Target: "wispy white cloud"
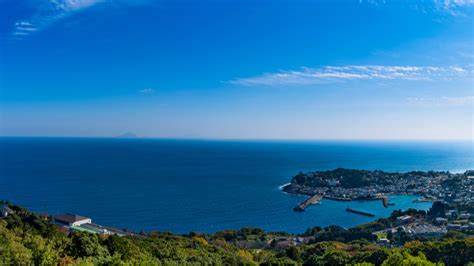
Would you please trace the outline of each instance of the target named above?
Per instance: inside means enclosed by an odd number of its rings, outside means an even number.
[[[451,9],[461,7],[466,7],[473,6],[474,4],[474,0],[432,0],[430,1],[420,1],[418,4],[422,5],[430,4],[428,3],[433,3],[437,8],[442,9]],[[390,2],[400,3],[400,0],[359,0],[360,3],[366,2],[372,4],[379,5],[386,4]],[[415,4],[417,4],[416,2],[409,0],[405,0],[406,3]]]
[[[38,4],[36,11],[28,18],[18,21],[14,24],[14,28],[12,32],[13,39],[20,39],[46,28],[58,21],[74,13],[102,2],[106,2],[106,0],[45,0]]]
[[[474,0],[434,0],[434,2],[439,8],[446,9],[451,9],[461,7],[465,7],[474,6]]]
[[[474,5],[474,0],[433,0],[429,1],[420,1],[420,3],[424,3],[426,4],[431,2],[437,5],[441,8],[449,8],[467,6]],[[366,2],[368,3],[380,5],[381,4],[385,4],[389,2],[400,2],[400,0],[359,0],[360,3]],[[411,3],[414,1],[408,0],[406,0],[406,2]]]
[[[470,8],[474,7],[474,0],[434,0],[435,6],[436,11],[440,11],[453,16],[464,16],[468,13],[465,12],[465,8]]]
[[[413,9],[419,11],[423,13],[428,13],[432,12],[441,14],[445,15],[456,16],[465,16],[469,14],[468,8],[474,7],[474,0],[435,0],[421,1],[403,0],[405,1],[397,0],[359,0],[360,3],[367,3],[378,6],[383,6],[386,4],[396,3],[397,4],[406,4]]]
[[[298,70],[282,71],[275,73],[266,73],[258,76],[246,78],[240,78],[229,81],[233,85],[254,86],[261,85],[266,86],[291,85],[307,85],[345,81],[352,80],[424,80],[447,79],[465,75],[472,72],[472,70],[458,66],[447,66],[443,67],[435,66],[395,66],[373,65],[351,65],[347,66],[326,66],[315,68],[308,68],[304,67]]]
[[[407,102],[411,105],[434,106],[455,106],[474,105],[474,95],[467,95],[469,96],[450,97],[446,96],[438,97],[415,97],[407,98]]]
[[[140,90],[140,93],[146,94],[150,94],[155,92],[155,90],[151,88],[147,88]]]

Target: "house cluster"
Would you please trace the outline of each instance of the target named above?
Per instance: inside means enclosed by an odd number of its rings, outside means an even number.
[[[415,237],[438,237],[443,235],[449,231],[459,231],[470,234],[474,233],[474,223],[471,218],[473,215],[465,211],[459,212],[455,209],[449,209],[444,213],[444,217],[416,217],[409,215],[405,215],[397,217],[394,226],[385,230],[377,232],[373,234],[388,233],[396,234],[402,232]],[[385,238],[380,238],[377,243],[381,245],[390,245],[390,241]]]
[[[445,234],[447,230],[445,226],[439,226],[431,224],[426,222],[421,221],[412,222],[407,224],[400,224],[397,226],[392,227],[382,231],[374,232],[374,236],[381,233],[390,233],[394,235],[400,233],[404,233],[411,236],[418,237],[439,237]],[[390,240],[385,237],[377,239],[377,244],[384,246],[391,246],[392,244]]]
[[[396,226],[388,229],[387,232],[390,231],[393,233],[396,233],[400,231],[415,236],[439,236],[447,232],[446,228],[445,226],[437,225],[430,223],[422,218],[416,218],[410,215],[404,215],[396,218]]]
[[[417,236],[441,236],[447,232],[446,228],[442,226],[437,226],[429,223],[423,222],[418,222],[407,225],[399,227],[402,231],[410,235]],[[395,233],[394,231],[391,232]]]
[[[454,230],[463,231],[474,230],[474,223],[469,221],[472,216],[473,215],[465,211],[459,213],[456,209],[451,209],[447,211],[445,213],[445,217],[438,217],[434,218],[433,223],[439,226],[446,226],[447,230]]]

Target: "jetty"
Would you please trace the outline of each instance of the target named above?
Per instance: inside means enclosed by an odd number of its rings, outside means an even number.
[[[301,212],[305,210],[308,206],[312,205],[319,204],[321,199],[323,198],[323,195],[319,194],[317,194],[308,198],[304,201],[297,205],[297,206],[292,210]]]
[[[372,217],[376,216],[375,215],[375,214],[363,211],[353,209],[349,208],[346,208],[346,211],[358,214],[367,216]]]
[[[383,207],[388,208],[386,207],[395,205],[394,203],[390,203],[388,197],[384,195],[377,195],[379,196],[371,197],[359,197],[353,200],[361,200],[365,201],[380,200],[382,203]]]
[[[380,197],[380,198],[382,201],[383,206],[386,208],[390,205],[393,205],[393,203],[389,203],[389,201],[388,197],[383,196],[385,197]]]
[[[413,203],[419,203],[428,202],[432,202],[432,200],[428,199],[416,199],[411,202]]]

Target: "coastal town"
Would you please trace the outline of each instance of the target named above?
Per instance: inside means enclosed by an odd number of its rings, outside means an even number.
[[[372,223],[379,225],[371,228],[377,244],[389,246],[404,243],[400,238],[413,239],[432,237],[441,237],[449,232],[457,232],[467,235],[474,235],[474,171],[470,170],[461,173],[439,172],[431,171],[427,172],[417,171],[405,173],[391,173],[387,172],[345,169],[336,169],[332,171],[321,171],[297,174],[290,183],[282,188],[284,192],[310,196],[294,208],[295,211],[303,211],[311,205],[319,204],[322,198],[341,201],[362,200],[381,200],[384,207],[392,205],[388,200],[390,195],[412,195],[420,197],[412,202],[433,202],[431,209],[427,212],[411,209],[404,212],[396,211],[388,218],[382,218]],[[348,208],[346,211],[361,215],[375,216],[368,212]],[[311,241],[303,237],[300,242]]]
[[[395,173],[380,171],[378,170],[374,171],[347,169],[340,168],[330,171],[320,171],[304,173],[301,172],[292,178],[291,183],[283,187],[283,191],[289,193],[303,195],[308,195],[310,198],[295,208],[296,211],[301,211],[308,206],[320,202],[314,198],[320,199],[323,198],[342,201],[359,200],[382,200],[383,205],[386,207],[391,204],[388,201],[388,195],[412,195],[419,196],[418,202],[429,201],[433,202],[438,201],[462,205],[466,205],[474,200],[474,192],[473,188],[474,180],[474,171],[470,170],[463,173],[437,172],[433,171],[424,172],[422,171],[415,171],[404,173]]]

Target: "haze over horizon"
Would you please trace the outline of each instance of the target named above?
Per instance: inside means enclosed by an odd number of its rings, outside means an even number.
[[[107,0],[0,0],[0,136],[54,136],[109,137],[131,132],[140,137],[159,138],[250,139],[355,139],[474,140],[474,2],[469,0],[395,1],[358,0],[336,1],[285,1],[281,2],[211,1]]]

